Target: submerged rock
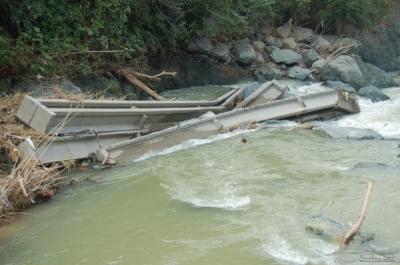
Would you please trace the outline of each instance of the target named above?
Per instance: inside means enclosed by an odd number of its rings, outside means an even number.
[[[340,244],[348,230],[352,229],[350,225],[341,223],[327,216],[319,215],[315,215],[307,222],[306,226],[306,230],[320,237],[325,240]],[[352,238],[352,240],[357,241],[361,243],[365,243],[374,239],[374,234],[370,233],[365,233],[361,231],[357,231],[357,232]]]
[[[389,166],[383,163],[375,162],[362,162],[358,163],[352,168],[357,169],[369,169],[374,168],[378,169],[385,170],[389,168]]]
[[[366,97],[372,101],[374,103],[382,101],[390,100],[391,99],[378,88],[374,86],[369,86],[367,87],[362,87],[358,92],[359,95],[362,96]]]
[[[384,139],[380,134],[373,131],[372,130],[355,128],[351,127],[339,127],[329,126],[325,126],[320,129],[321,130],[322,130],[332,138],[335,139],[344,139],[365,140],[370,140],[377,139],[381,140]]]

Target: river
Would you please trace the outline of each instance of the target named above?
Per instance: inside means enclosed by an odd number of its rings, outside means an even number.
[[[78,178],[90,178],[95,181],[85,181],[73,186],[64,188],[49,201],[31,208],[15,216],[15,221],[0,228],[0,264],[97,264],[303,264],[358,264],[364,258],[391,256],[400,261],[400,232],[398,218],[400,207],[399,190],[400,142],[393,139],[400,138],[400,88],[391,88],[383,90],[393,100],[373,104],[368,100],[360,98],[361,113],[325,122],[313,122],[316,129],[325,125],[348,126],[371,129],[392,140],[364,140],[332,139],[320,130],[293,130],[297,124],[289,121],[266,122],[259,130],[240,130],[199,140],[194,140],[123,163],[109,170],[95,172],[69,173]],[[367,181],[372,181],[373,189],[365,220],[361,229],[375,234],[375,240],[366,244],[352,244],[337,253],[338,245],[318,238],[305,230],[306,223],[313,215],[323,214],[345,223],[354,223],[358,220],[367,188]],[[199,97],[198,88],[167,92],[164,96],[191,99],[215,98],[226,91],[225,87],[214,88],[208,87],[210,91]],[[286,81],[293,94],[311,93],[327,89],[318,84],[310,85]],[[247,144],[239,143],[243,137],[247,138]]]

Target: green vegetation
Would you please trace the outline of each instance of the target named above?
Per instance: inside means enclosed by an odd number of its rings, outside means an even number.
[[[367,27],[388,16],[388,5],[397,4],[397,0],[218,0],[75,0],[0,0],[0,75],[20,75],[24,73],[48,75],[66,75],[75,71],[90,72],[108,68],[112,63],[123,64],[132,64],[134,58],[163,50],[168,47],[175,46],[194,36],[203,36],[218,37],[244,34],[252,31],[261,21],[277,25],[284,23],[293,17],[295,24],[326,30],[338,29],[340,24],[353,24],[360,27]]]

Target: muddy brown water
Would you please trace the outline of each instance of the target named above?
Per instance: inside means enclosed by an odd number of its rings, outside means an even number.
[[[64,188],[49,202],[32,208],[17,216],[12,224],[1,228],[0,251],[0,264],[359,264],[362,258],[392,256],[400,260],[399,198],[400,178],[399,140],[367,140],[331,139],[319,130],[292,130],[297,124],[290,122],[269,122],[258,130],[241,130],[200,140],[194,140],[157,152],[150,153],[105,171],[90,171],[71,176],[100,180]],[[373,181],[373,190],[362,230],[375,233],[375,240],[367,245],[353,244],[340,253],[336,252],[338,246],[308,233],[305,229],[306,222],[313,214],[324,214],[346,223],[357,221],[367,188],[367,181]],[[400,96],[399,88],[385,90],[393,101],[375,104],[361,100],[362,113],[334,121],[313,123],[317,127],[325,125],[367,127],[391,138],[400,138],[399,126]],[[300,92],[324,89],[318,86],[306,87],[299,85],[291,90]],[[245,144],[240,143],[243,136],[248,140]]]

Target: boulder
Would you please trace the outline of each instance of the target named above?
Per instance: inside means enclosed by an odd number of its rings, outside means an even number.
[[[379,88],[385,88],[398,86],[397,82],[394,81],[391,75],[390,75],[381,69],[369,63],[365,63],[359,55],[352,54],[351,56],[356,62],[360,69],[364,77],[364,81],[363,86],[375,86]]]
[[[260,63],[258,64],[262,64],[264,63],[264,59],[263,55],[259,52],[256,51],[255,54],[256,52],[256,57],[255,62]]]
[[[290,68],[287,75],[288,76],[295,79],[303,80],[307,79],[308,76],[312,73],[310,69],[298,67],[296,66],[291,68]]]
[[[320,53],[329,49],[330,45],[330,42],[326,40],[323,36],[318,36],[320,37],[317,37],[313,44],[311,46],[319,53]]]
[[[336,35],[321,35],[321,37],[323,37],[327,42],[332,43],[338,39],[340,38]]]
[[[263,76],[259,74],[255,74],[254,80],[259,83],[261,83],[261,84],[266,82],[267,81]]]
[[[268,54],[270,54],[274,51],[273,50],[277,48],[276,46],[266,46],[265,50],[266,50]]]
[[[313,49],[308,49],[303,52],[302,55],[303,62],[306,67],[312,67],[313,63],[319,59],[320,58],[317,52]]]
[[[264,50],[266,46],[265,43],[264,43],[261,41],[254,41],[252,45],[254,49],[259,50]]]
[[[337,90],[342,90],[349,93],[355,93],[357,92],[354,88],[347,84],[340,81],[326,81],[321,85]]]
[[[345,35],[360,40],[363,44],[360,48],[360,55],[366,63],[370,63],[386,71],[395,71],[400,70],[400,45],[399,41],[400,33],[400,22],[398,14],[385,23],[375,27],[373,29],[367,30],[358,29],[350,26],[345,28]]]
[[[390,100],[391,99],[378,88],[373,86],[369,86],[367,87],[362,87],[358,92],[359,95],[365,97],[366,97],[372,101],[374,103],[382,101]]]
[[[359,54],[360,52],[361,42],[355,39],[351,38],[343,38],[337,40],[333,42],[330,48],[331,51],[336,53],[337,54],[342,54],[346,55],[353,54]]]
[[[281,26],[276,29],[276,33],[277,37],[282,38],[280,39],[284,39],[288,37],[289,37],[292,30],[292,25],[289,23],[284,24],[286,25]]]
[[[210,54],[212,58],[228,62],[230,61],[230,54],[228,45],[221,43],[216,43],[215,47],[214,45],[213,47],[210,53]]]
[[[364,140],[372,140],[376,139],[381,140],[385,139],[379,134],[371,130],[355,128],[351,127],[341,127],[329,126],[325,126],[318,129],[324,131],[330,138],[335,139],[343,139]]]
[[[300,64],[302,61],[302,59],[300,55],[294,51],[289,49],[281,49],[275,48],[270,55],[271,58],[274,62],[279,63],[284,63],[288,65],[293,64]]]
[[[337,221],[327,216],[320,215],[316,215],[309,220],[306,225],[306,230],[322,238],[323,239],[333,243],[340,244],[344,238],[347,231],[351,229],[351,226]],[[365,243],[370,241],[374,239],[374,234],[370,233],[365,233],[359,230],[352,238],[354,242],[355,241],[361,243]]]
[[[274,37],[275,36],[269,35],[268,35],[265,40],[266,43],[270,46],[274,46],[280,48],[282,48],[283,45],[281,40]]]
[[[349,84],[357,90],[361,87],[364,82],[363,76],[357,64],[354,59],[349,56],[345,55],[341,55],[326,64],[321,71],[320,78],[321,81],[329,81],[327,80],[336,81],[341,81]]]
[[[315,74],[319,75],[324,66],[325,66],[326,62],[324,58],[321,58],[319,59],[313,63],[311,67],[311,71]]]
[[[193,52],[205,54],[210,54],[213,48],[213,47],[209,38],[203,37],[199,38],[195,38],[190,40],[187,46],[187,50]]]
[[[310,43],[313,41],[314,37],[314,33],[312,29],[301,27],[294,27],[293,29],[293,33],[297,42],[301,42]]]
[[[249,64],[255,61],[256,57],[255,51],[252,46],[249,43],[239,40],[235,42],[233,49],[233,53],[237,61],[244,64]]]
[[[110,97],[115,97],[120,98],[124,96],[124,92],[122,90],[120,81],[116,78],[110,78],[92,73],[87,75],[79,73],[71,81],[84,92],[89,93],[100,94],[104,91],[105,96]]]
[[[285,49],[291,49],[293,50],[297,45],[297,44],[294,38],[290,37],[283,39],[282,42],[282,47]]]
[[[282,79],[282,74],[280,70],[275,67],[271,65],[265,65],[259,68],[261,69],[258,70],[258,74],[262,76],[267,80],[271,80],[275,79],[279,80]]]

